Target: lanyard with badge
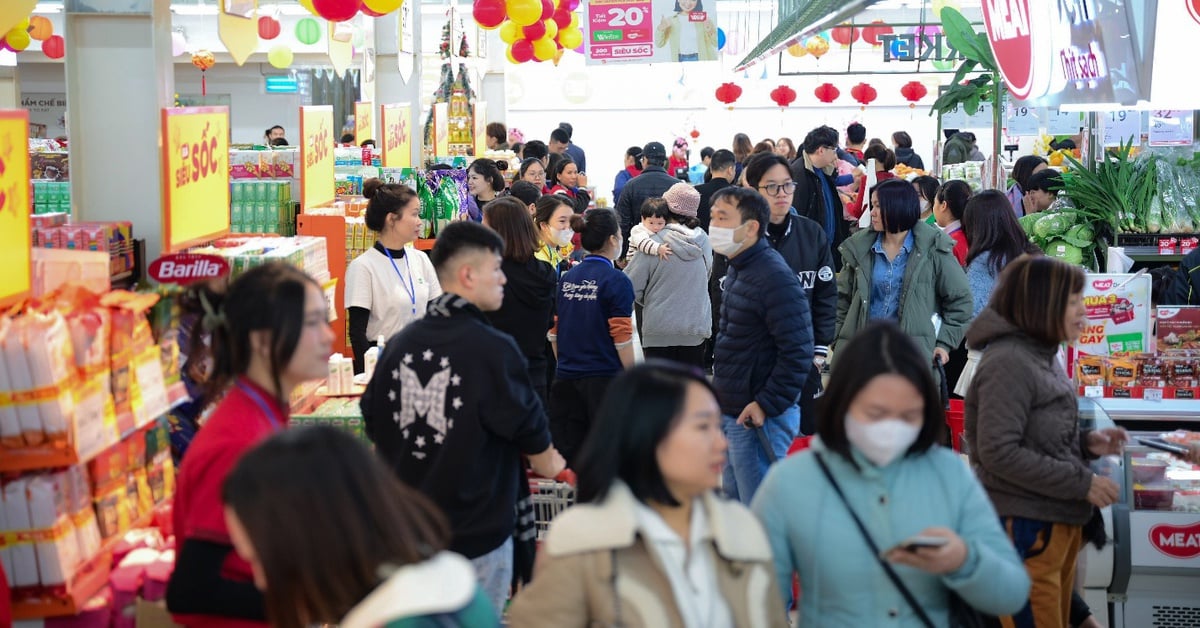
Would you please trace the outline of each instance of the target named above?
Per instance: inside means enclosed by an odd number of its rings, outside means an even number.
[[[277,432],[283,429],[283,424],[274,407],[267,402],[258,391],[239,380],[235,385],[250,398],[253,403],[261,410],[269,423],[273,432]]]
[[[401,285],[410,299],[412,307],[412,315],[417,316],[415,288],[412,277],[410,262],[407,254],[403,256],[406,263],[406,270],[408,274],[407,284],[405,281],[405,277],[399,270],[390,251],[385,247],[379,247],[383,249],[400,280]]]

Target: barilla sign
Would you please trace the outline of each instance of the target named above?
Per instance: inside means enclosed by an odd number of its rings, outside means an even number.
[[[1166,555],[1178,559],[1191,559],[1200,556],[1200,521],[1186,526],[1178,526],[1166,524],[1161,524],[1151,527],[1149,531],[1150,542],[1157,550]]]
[[[149,276],[159,283],[170,283],[184,285],[199,281],[219,278],[228,275],[230,271],[230,266],[227,260],[221,256],[189,253],[180,253],[163,256],[153,262],[148,269]]]

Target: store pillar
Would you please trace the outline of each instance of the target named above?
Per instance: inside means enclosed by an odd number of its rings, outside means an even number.
[[[375,105],[402,103],[411,103],[414,118],[409,126],[413,130],[411,148],[411,164],[422,165],[422,121],[425,115],[422,108],[421,78],[422,70],[420,52],[412,54],[401,53],[398,49],[399,11],[376,19],[375,27],[376,47],[376,77],[375,94],[362,94],[364,100],[374,99]],[[418,14],[413,16],[412,48],[415,52],[421,50],[421,18],[419,14],[422,4],[417,2],[408,3]],[[405,81],[399,69],[401,62],[411,69],[409,80]]]
[[[174,71],[171,50],[171,16],[169,0],[65,0],[66,45],[65,66],[71,167],[72,215],[77,220],[132,220],[135,238],[145,239],[147,263],[160,255],[162,243],[162,170],[160,144],[160,109],[174,105]],[[215,206],[214,211],[228,211]]]

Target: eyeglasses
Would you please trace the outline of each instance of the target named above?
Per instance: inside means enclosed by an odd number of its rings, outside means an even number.
[[[792,194],[796,189],[798,185],[794,182],[788,182],[783,184],[769,184],[757,187],[759,190],[763,190],[768,196],[774,196],[782,192],[786,194]]]
[[[546,177],[546,173],[544,171],[540,172],[531,171],[527,171],[526,176],[537,179],[543,179]]]

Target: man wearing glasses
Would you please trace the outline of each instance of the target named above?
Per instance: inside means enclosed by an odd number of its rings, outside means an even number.
[[[796,187],[793,197],[792,206],[801,215],[809,218],[821,225],[826,235],[836,272],[841,269],[841,258],[838,247],[849,234],[849,224],[843,217],[843,209],[835,186],[838,136],[837,131],[827,126],[821,126],[809,132],[804,141],[801,154],[791,164],[793,177]]]

